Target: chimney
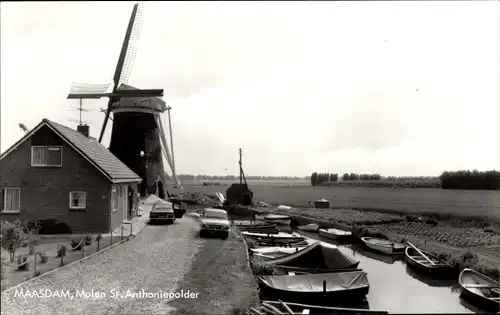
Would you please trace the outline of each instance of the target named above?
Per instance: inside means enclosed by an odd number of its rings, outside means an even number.
[[[84,135],[84,136],[89,137],[89,126],[87,125],[78,125],[77,127],[77,131]]]

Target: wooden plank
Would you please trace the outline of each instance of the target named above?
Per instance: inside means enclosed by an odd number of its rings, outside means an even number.
[[[435,265],[435,263],[420,250],[411,243],[407,241],[408,245],[409,245],[414,249],[423,257],[429,262],[433,265]]]

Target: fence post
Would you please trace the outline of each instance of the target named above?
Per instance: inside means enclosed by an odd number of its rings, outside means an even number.
[[[123,233],[124,227],[122,223],[121,230],[121,240],[123,240]]]
[[[37,274],[36,269],[37,254],[38,253],[34,252],[34,265],[33,263],[34,269],[34,277],[38,276],[37,275],[36,272]]]
[[[111,234],[110,241],[110,245],[112,245],[113,241],[113,232],[111,229],[110,236]]]
[[[85,239],[83,236],[81,242],[82,242],[81,246],[82,254],[82,258],[84,258],[84,253],[85,243]]]
[[[130,226],[130,236],[133,236],[133,221],[131,221]]]

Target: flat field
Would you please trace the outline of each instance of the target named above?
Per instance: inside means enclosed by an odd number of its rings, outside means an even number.
[[[435,214],[443,216],[465,216],[496,219],[500,221],[500,191],[467,190],[450,190],[419,188],[377,188],[355,187],[313,187],[306,181],[248,181],[249,187],[253,191],[255,200],[262,201],[277,205],[281,204],[298,207],[307,207],[309,200],[313,201],[319,199],[324,198],[330,201],[332,207],[349,209],[356,208],[370,210],[408,214]],[[229,185],[237,181],[218,181],[221,186],[202,186],[201,181],[192,182],[183,181],[186,192],[195,192],[206,193],[225,192]]]

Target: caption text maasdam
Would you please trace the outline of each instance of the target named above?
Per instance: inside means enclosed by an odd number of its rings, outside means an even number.
[[[15,290],[15,297],[24,298],[60,298],[73,299],[77,298],[88,299],[100,299],[104,298],[127,299],[177,299],[181,298],[186,299],[197,299],[199,294],[192,292],[189,290],[185,291],[182,289],[178,292],[165,292],[161,290],[154,292],[148,292],[144,290],[135,291],[133,290],[121,290],[110,289],[109,291],[83,290],[76,290],[76,292],[68,290],[57,290],[42,289],[38,290]]]

